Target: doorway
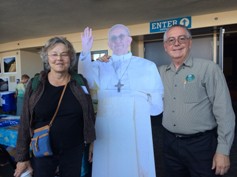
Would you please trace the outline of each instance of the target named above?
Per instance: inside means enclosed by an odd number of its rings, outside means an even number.
[[[236,53],[237,47],[237,31],[235,32],[227,32],[224,36],[224,58],[223,62],[224,64],[223,71],[226,78],[227,83],[229,88],[232,100],[234,110],[237,115],[237,51]]]
[[[224,40],[224,48],[223,59],[224,57],[223,64],[223,70],[229,89],[232,101],[233,108],[235,112],[235,115],[237,115],[237,51],[236,53],[237,47],[237,25],[234,25],[230,27],[224,27],[226,32],[225,31]],[[231,167],[226,177],[232,177],[236,176],[237,168],[237,150],[236,152],[237,146],[237,127],[235,127],[235,137],[231,150],[230,155]]]

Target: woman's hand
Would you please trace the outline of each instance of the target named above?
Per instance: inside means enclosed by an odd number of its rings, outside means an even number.
[[[89,156],[88,161],[91,163],[93,160],[93,146],[94,148],[93,143],[91,143],[89,149]]]
[[[26,161],[22,162],[19,162],[17,163],[14,175],[14,177],[20,177],[22,173],[26,171],[26,170],[30,170],[32,174],[33,172],[33,170],[31,166],[30,161]]]
[[[89,51],[90,53],[91,47],[92,49],[93,42],[92,29],[88,27],[87,27],[83,30],[85,31],[81,34],[82,46],[82,51],[85,56]]]

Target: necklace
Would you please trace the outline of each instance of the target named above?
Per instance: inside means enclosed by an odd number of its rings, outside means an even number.
[[[131,62],[131,58],[130,57],[129,62],[126,68],[120,78],[118,78],[118,83],[114,86],[117,87],[117,92],[120,92],[121,91],[121,87],[125,85],[121,83],[121,80],[128,69],[129,66]],[[113,67],[117,75],[118,77],[118,74],[115,68],[114,68],[114,64]]]

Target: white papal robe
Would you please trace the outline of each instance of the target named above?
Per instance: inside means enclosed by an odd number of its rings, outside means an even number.
[[[157,115],[163,111],[162,97],[163,95],[163,86],[156,65],[152,62],[145,59],[133,56],[131,53],[121,56],[113,55],[108,63],[98,61],[92,62],[89,54],[85,56],[81,55],[78,68],[79,72],[86,77],[91,88],[97,87],[98,106],[95,126],[97,139],[94,143],[94,149],[92,173],[92,177],[156,177],[155,170],[153,147],[150,115]],[[116,86],[120,78],[123,85],[119,93]]]

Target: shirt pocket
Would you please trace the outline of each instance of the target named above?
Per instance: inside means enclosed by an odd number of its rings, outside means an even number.
[[[184,102],[187,103],[195,103],[200,102],[203,98],[205,92],[204,87],[201,87],[200,82],[199,84],[196,80],[195,82],[188,82],[185,84],[184,91]]]

